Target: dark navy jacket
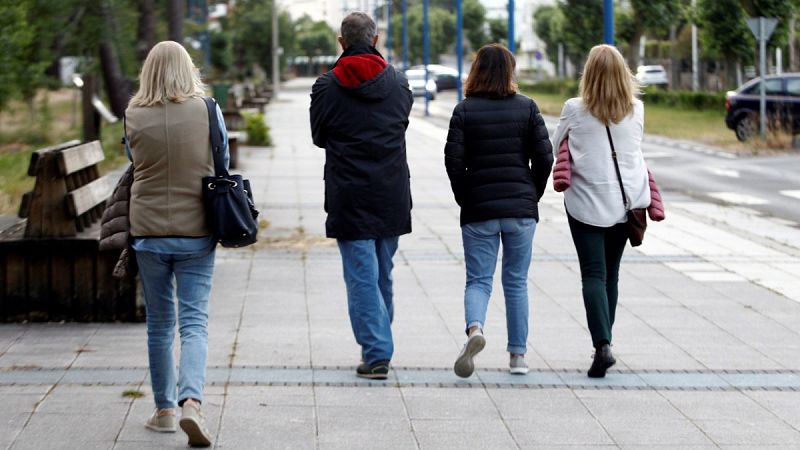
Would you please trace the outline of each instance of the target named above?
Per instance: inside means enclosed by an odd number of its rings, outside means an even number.
[[[445,165],[457,203],[461,206],[461,225],[500,218],[533,218],[538,221],[538,201],[544,192],[553,162],[552,146],[542,117],[534,101],[520,93],[501,99],[495,99],[472,96],[456,105],[450,123],[450,127],[445,148]]]
[[[333,70],[321,76],[312,87],[310,114],[313,143],[326,150],[325,187],[326,233],[328,237],[346,240],[386,238],[411,233],[411,200],[409,171],[407,163],[405,133],[412,104],[412,97],[406,77],[389,64],[371,47],[350,47],[341,56]]]

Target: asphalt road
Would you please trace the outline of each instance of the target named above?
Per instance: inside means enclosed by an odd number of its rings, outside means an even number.
[[[777,156],[738,156],[716,149],[684,141],[678,141],[651,135],[646,135],[642,151],[662,190],[678,192],[700,199],[720,204],[727,204],[750,208],[766,215],[788,220],[800,227],[800,152]],[[452,90],[438,93],[437,99],[429,103],[430,120],[446,127],[457,98]],[[424,110],[424,99],[416,98],[414,107],[415,114],[422,115]],[[557,117],[545,117],[552,132],[557,122]]]

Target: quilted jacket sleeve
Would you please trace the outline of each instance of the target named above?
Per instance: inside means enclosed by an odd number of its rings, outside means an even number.
[[[648,169],[649,186],[651,195],[651,202],[648,208],[648,214],[651,220],[656,221],[661,221],[665,219],[665,210],[662,198],[651,171]]]
[[[565,137],[560,144],[558,150],[558,154],[553,173],[553,183],[554,189],[558,192],[562,192],[569,188],[571,184],[571,156],[569,150],[568,137]]]

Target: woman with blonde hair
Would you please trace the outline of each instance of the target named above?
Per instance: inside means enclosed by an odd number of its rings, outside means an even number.
[[[154,45],[141,68],[139,89],[126,110],[126,144],[134,167],[130,203],[130,230],[145,297],[150,375],[156,410],[146,423],[148,429],[161,432],[176,432],[176,407],[181,406],[180,426],[188,436],[189,446],[210,446],[212,440],[200,411],[203,395],[208,347],[208,305],[213,273],[216,242],[207,227],[201,193],[201,178],[215,174],[210,141],[210,132],[221,132],[226,166],[228,162],[227,138],[221,111],[215,107],[219,130],[209,131],[209,110],[204,99],[204,86],[187,51],[177,42],[165,41]],[[173,348],[176,320],[175,295],[178,300],[177,321],[180,333],[180,370],[176,377]]]
[[[644,110],[642,102],[636,98],[638,86],[620,52],[610,45],[599,45],[592,48],[586,61],[579,88],[580,96],[565,102],[553,140],[556,150],[567,137],[571,176],[564,194],[569,226],[580,264],[583,297],[589,329],[595,351],[592,364],[588,372],[589,377],[604,377],[607,370],[617,362],[611,352],[612,332],[618,295],[618,280],[619,266],[628,237],[627,224],[627,209],[651,207],[651,191],[648,179],[648,172],[641,150],[644,129]],[[657,213],[655,202],[649,210],[652,220],[663,220],[663,208]],[[560,157],[555,172],[560,173]]]
[[[460,219],[466,270],[466,285],[464,295],[466,341],[454,364],[454,372],[461,377],[469,377],[474,371],[474,357],[486,346],[483,331],[499,249],[502,242],[502,283],[505,302],[510,374],[527,374],[528,366],[524,359],[527,347],[529,307],[527,277],[532,255],[532,242],[538,219],[538,202],[544,192],[553,161],[548,132],[536,103],[531,99],[518,93],[514,77],[515,60],[511,52],[500,44],[490,44],[479,49],[466,82],[466,99],[454,107],[445,149],[445,164],[455,199],[461,209]]]

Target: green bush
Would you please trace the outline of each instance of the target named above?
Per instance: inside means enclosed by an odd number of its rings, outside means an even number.
[[[576,97],[578,94],[578,81],[574,80],[544,80],[532,84],[522,83],[520,85],[520,90],[528,90],[532,92],[537,92],[545,94],[556,94],[564,96],[566,98]]]
[[[669,91],[651,87],[643,89],[644,93],[641,98],[645,104],[661,105],[676,108],[699,110],[709,110],[718,111],[724,108],[725,100],[725,93],[720,93],[681,91]]]
[[[271,140],[269,127],[267,126],[263,113],[244,113],[245,127],[247,134],[247,144],[257,146],[268,146],[272,145]]]

